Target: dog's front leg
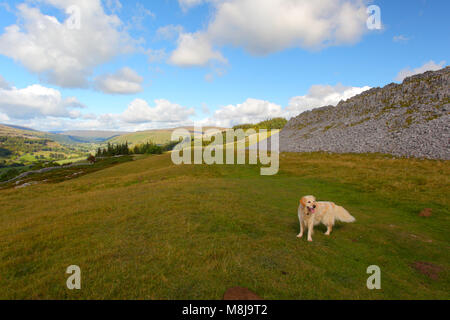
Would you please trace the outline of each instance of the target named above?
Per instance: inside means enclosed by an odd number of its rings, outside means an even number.
[[[314,219],[313,216],[309,222],[308,231],[308,241],[310,242],[314,241],[312,239],[313,230],[314,226]]]
[[[300,232],[297,236],[297,238],[301,238],[303,237],[304,229],[304,224],[302,220],[301,219],[300,217],[299,221],[300,219]]]
[[[300,232],[297,236],[297,238],[302,238],[303,236],[304,230],[304,226],[301,214],[302,207],[300,206],[298,209],[298,215],[300,227]]]

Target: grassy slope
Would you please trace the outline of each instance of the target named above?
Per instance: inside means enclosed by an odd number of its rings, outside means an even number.
[[[108,140],[110,142],[114,144],[124,143],[127,142],[132,145],[148,143],[150,141],[156,144],[165,144],[171,141],[171,136],[174,129],[162,129],[160,130],[155,130],[143,131],[126,134],[121,135]],[[209,127],[202,127],[203,131],[210,129],[224,130],[223,128]],[[194,127],[182,127],[192,133],[194,131]]]
[[[22,137],[32,139],[48,139],[53,141],[59,144],[72,145],[76,145],[80,143],[67,135],[49,133],[30,129],[31,130],[27,130],[3,125],[0,125],[0,136]]]
[[[33,130],[28,130],[0,125],[0,136],[22,137],[26,138],[35,139],[49,139],[55,141],[59,143],[69,143],[73,142],[67,137]]]
[[[19,190],[0,190],[0,288],[0,298],[81,298],[220,299],[226,288],[237,285],[250,288],[266,299],[312,299],[345,298],[370,299],[449,298],[449,202],[448,193],[450,170],[447,162],[396,160],[373,155],[282,154],[281,170],[278,176],[261,177],[257,166],[174,166],[167,155],[144,158],[58,184],[38,185]],[[323,235],[324,228],[317,228],[313,243],[296,239],[298,224],[296,213],[299,197],[313,193],[321,199],[332,200],[346,207],[357,219],[356,224],[339,224],[330,238]],[[65,269],[74,263],[82,267],[82,290],[74,292],[65,289]],[[369,291],[366,287],[366,268],[373,264],[380,265],[382,272],[382,291]],[[409,266],[414,261],[430,262],[443,268],[438,280],[431,280]],[[419,217],[418,212],[426,207],[433,207],[433,216],[427,219]]]
[[[110,139],[109,142],[116,144],[128,142],[130,145],[143,144],[150,141],[157,144],[164,144],[170,142],[172,131],[166,130],[161,130],[157,131],[148,131],[126,134]]]

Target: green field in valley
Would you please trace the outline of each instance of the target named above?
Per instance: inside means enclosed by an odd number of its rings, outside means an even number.
[[[74,176],[82,168],[74,168],[70,173],[57,171],[44,176],[29,177],[41,183],[20,189],[8,188],[0,189],[0,299],[221,299],[227,288],[237,286],[249,288],[265,299],[450,299],[449,267],[450,225],[448,194],[450,171],[448,162],[395,159],[381,155],[334,155],[314,153],[310,154],[281,154],[279,175],[261,177],[258,165],[231,166],[173,165],[168,154],[157,156],[141,156],[134,161],[114,160],[103,167]],[[325,228],[317,227],[312,243],[296,238],[298,231],[297,207],[300,196],[313,193],[319,200],[329,200],[345,207],[358,220],[353,224],[337,224],[330,238],[324,235]],[[69,291],[66,286],[66,267],[77,264],[82,269],[82,290]],[[377,264],[381,269],[381,290],[368,290],[366,268]],[[432,208],[432,216],[427,218],[418,215],[425,208]]]

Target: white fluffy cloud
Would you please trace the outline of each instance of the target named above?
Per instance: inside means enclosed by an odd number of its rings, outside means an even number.
[[[121,10],[122,9],[122,5],[119,0],[105,0],[106,5],[108,9],[112,12],[117,12]]]
[[[282,107],[276,104],[267,101],[249,98],[243,104],[231,105],[225,106],[214,112],[213,117],[200,121],[205,125],[212,125],[222,127],[231,127],[238,124],[251,123],[256,123],[270,118],[279,117],[283,115]]]
[[[242,47],[252,54],[257,55],[269,54],[289,48],[298,47],[310,49],[318,49],[329,46],[354,43],[358,41],[366,30],[367,12],[363,0],[323,0],[319,1],[301,0],[225,0],[221,1],[213,1],[215,11],[212,19],[206,30],[190,33],[182,33],[179,38],[177,48],[170,59],[172,63],[183,66],[196,65],[204,65],[209,61],[221,57],[220,52],[214,51],[213,46],[232,45],[238,47]],[[191,1],[179,1],[185,5],[191,3]],[[200,1],[192,1],[194,5]]]
[[[148,57],[148,61],[151,63],[158,63],[166,59],[166,53],[165,49],[149,49],[145,51],[145,53]]]
[[[45,120],[36,118],[30,119],[22,119],[11,121],[5,120],[4,123],[17,125],[43,131],[77,130],[106,130],[106,128],[113,130],[117,128],[114,126],[108,126],[108,124],[97,119],[86,120],[55,117],[49,117],[51,116],[45,118]]]
[[[74,97],[63,98],[59,91],[51,88],[44,87],[40,85],[32,85],[22,89],[13,88],[0,89],[0,112],[10,118],[19,119],[27,119],[49,117],[61,117],[76,118],[80,116],[80,111],[75,109],[85,107]]]
[[[186,10],[192,7],[196,6],[206,1],[204,0],[178,0],[180,7],[184,10]]]
[[[404,69],[400,71],[395,79],[395,81],[401,82],[406,78],[415,75],[423,73],[429,71],[436,71],[441,69],[445,66],[446,62],[447,61],[442,61],[438,64],[437,64],[432,60],[419,67],[414,69],[409,68],[409,67]]]
[[[296,116],[306,111],[316,108],[331,105],[335,106],[342,100],[346,100],[367,90],[372,89],[368,86],[362,87],[347,87],[339,84],[335,86],[325,85],[315,85],[311,87],[306,95],[291,98],[288,106],[285,110],[285,116],[288,118]]]
[[[207,64],[211,61],[218,61],[223,63],[227,62],[220,52],[214,50],[211,42],[208,38],[208,34],[201,33],[181,33],[178,39],[178,46],[174,52],[171,55],[168,62],[175,65],[184,67],[197,66],[203,66]]]
[[[6,122],[10,120],[10,118],[5,114],[0,112],[0,122]]]
[[[184,30],[184,27],[180,25],[165,25],[167,26],[160,27],[156,32],[157,37],[161,39],[169,40],[176,39],[180,33],[181,34]]]
[[[8,82],[0,75],[0,89],[8,89],[10,86]]]
[[[64,22],[60,22],[56,17],[47,15],[41,12],[39,8],[31,7],[25,3],[18,6],[18,16],[20,23],[6,27],[4,33],[0,35],[0,54],[8,56],[21,63],[31,72],[38,74],[47,82],[63,87],[86,87],[88,78],[95,67],[108,61],[117,55],[132,50],[134,43],[128,34],[121,30],[123,24],[115,14],[108,15],[104,11],[100,0],[80,0],[75,2],[71,0],[41,0],[44,4],[50,5],[64,12],[70,7],[75,4],[79,11],[79,19],[69,14]],[[80,28],[76,27],[78,20]]]
[[[0,120],[5,122],[46,131],[61,130],[111,130],[128,131],[132,132],[153,129],[171,128],[183,126],[193,125],[193,121],[189,117],[195,114],[194,109],[187,108],[163,99],[155,100],[155,106],[151,106],[144,100],[140,99],[136,99],[131,102],[123,113],[109,113],[97,115],[91,114],[81,115],[77,118],[60,117],[52,115],[47,116],[43,118],[15,119],[12,121],[2,114],[2,109],[0,109]]]
[[[284,117],[289,119],[309,110],[329,105],[335,106],[342,100],[346,100],[365,91],[370,89],[370,87],[348,87],[339,84],[335,86],[325,85],[315,85],[311,87],[306,95],[291,98],[288,106],[284,108],[274,103],[267,101],[255,99],[247,99],[243,104],[231,105],[225,106],[215,111],[212,117],[200,121],[204,125],[209,125],[223,127],[231,127],[238,124],[251,123],[257,123],[264,120],[277,117]]]
[[[144,79],[135,71],[129,68],[125,67],[113,74],[108,74],[100,76],[95,79],[95,85],[96,89],[108,94],[134,94],[143,91],[142,84]]]
[[[6,109],[4,103],[5,99],[3,93],[8,90],[0,89],[0,120],[8,122],[9,117],[21,117],[28,120],[13,121],[17,124],[45,130],[75,129],[86,130],[112,130],[133,131],[194,125],[194,120],[190,117],[195,115],[194,109],[182,106],[164,99],[155,100],[153,106],[149,105],[147,101],[140,99],[134,99],[123,113],[95,115],[81,115],[71,108],[80,103],[74,98],[62,99],[58,91],[33,85],[34,89],[30,88],[23,89],[24,92],[15,94],[15,99],[10,98]],[[240,104],[223,106],[217,110],[209,117],[195,122],[206,126],[231,127],[238,124],[249,123],[256,123],[270,118],[279,117],[290,118],[308,110],[327,105],[336,105],[339,101],[348,99],[371,88],[369,87],[348,87],[341,85],[332,86],[326,85],[316,85],[311,87],[307,94],[303,96],[293,97],[287,107],[283,108],[279,105],[268,101],[250,98]],[[208,108],[203,105],[203,114],[209,113]],[[23,110],[18,114],[11,113],[11,110]],[[30,94],[36,90],[39,94]],[[44,120],[38,117],[46,116]],[[13,91],[21,91],[14,88]]]
[[[196,114],[193,108],[187,108],[164,99],[155,100],[155,106],[151,107],[145,100],[139,99],[134,99],[128,106],[124,113],[120,117],[122,121],[129,123],[135,123],[162,122],[173,123],[187,121],[190,116]]]

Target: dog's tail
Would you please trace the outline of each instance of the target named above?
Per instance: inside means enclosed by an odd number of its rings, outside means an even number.
[[[335,215],[336,220],[343,222],[351,223],[356,221],[356,219],[344,208],[340,206],[336,206]]]

